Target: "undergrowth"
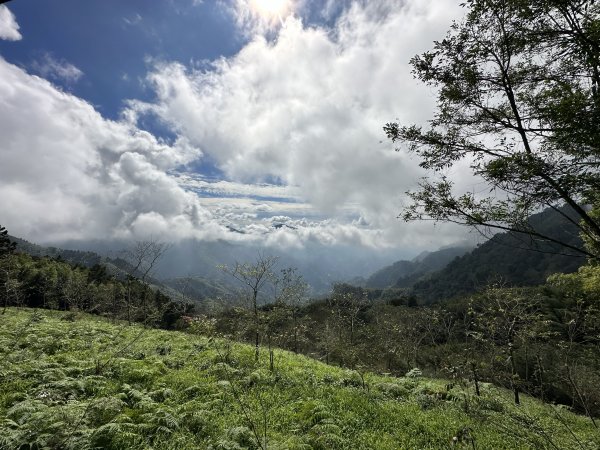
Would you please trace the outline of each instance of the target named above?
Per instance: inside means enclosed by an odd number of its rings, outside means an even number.
[[[252,347],[223,340],[111,323],[96,317],[48,311],[9,309],[0,319],[0,449],[200,449],[223,450],[246,449],[502,449],[600,449],[600,435],[588,419],[526,397],[520,407],[512,405],[510,393],[484,384],[481,397],[474,396],[471,386],[414,376],[398,379],[340,369],[283,351],[275,353],[275,369],[270,372],[267,352],[256,364]]]

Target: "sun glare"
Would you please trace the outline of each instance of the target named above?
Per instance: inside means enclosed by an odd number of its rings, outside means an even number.
[[[291,5],[291,0],[251,0],[252,7],[258,14],[268,19],[281,18],[289,12]]]

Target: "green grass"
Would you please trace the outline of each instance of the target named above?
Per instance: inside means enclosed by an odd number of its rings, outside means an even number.
[[[48,311],[10,309],[0,317],[0,449],[67,448],[158,449],[250,449],[265,448],[264,430],[267,436],[266,447],[270,449],[529,449],[600,449],[600,435],[588,419],[526,397],[520,407],[512,406],[510,393],[484,384],[482,398],[476,398],[469,387],[450,387],[445,380],[394,378],[365,374],[366,390],[358,373],[323,364],[311,359],[282,351],[275,354],[275,371],[269,371],[266,351],[258,365],[254,360],[253,347],[186,334],[111,323],[96,317]]]

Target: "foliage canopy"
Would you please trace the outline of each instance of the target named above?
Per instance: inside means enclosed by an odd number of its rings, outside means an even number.
[[[2,257],[13,252],[15,250],[16,246],[14,242],[12,242],[8,236],[8,232],[5,227],[0,225],[0,257]]]
[[[437,111],[428,128],[389,123],[383,128],[390,139],[403,144],[421,159],[421,167],[434,171],[437,177],[423,180],[418,190],[409,193],[413,203],[403,213],[404,220],[439,220],[471,225],[483,230],[492,228],[525,233],[538,240],[562,245],[567,252],[599,259],[600,221],[587,205],[598,205],[600,198],[599,154],[600,150],[600,6],[593,1],[544,0],[535,2],[519,0],[470,0],[464,3],[468,10],[464,21],[453,24],[445,39],[435,43],[433,49],[411,60],[416,77],[438,91]],[[538,231],[526,220],[532,213],[548,207],[558,210],[565,203],[574,213],[567,218],[577,225],[588,246],[575,246]],[[491,190],[488,196],[476,192],[456,193],[453,182],[444,173],[462,161],[468,162],[474,174],[484,180]]]

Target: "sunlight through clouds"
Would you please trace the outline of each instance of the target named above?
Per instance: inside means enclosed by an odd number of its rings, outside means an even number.
[[[287,18],[294,15],[297,9],[298,0],[223,0],[221,5],[235,20],[239,30],[246,34],[249,37],[266,34],[273,33],[282,26]]]
[[[291,12],[292,4],[291,0],[250,0],[250,4],[253,9],[260,15],[266,19],[269,20],[273,18],[279,18],[281,19]]]
[[[414,2],[371,2],[362,6],[355,4],[339,17],[333,29],[305,25],[300,18],[288,17],[273,40],[256,36],[233,57],[216,61],[208,70],[197,71],[178,63],[157,63],[147,80],[157,96],[152,102],[130,102],[130,117],[154,116],[201,149],[224,173],[228,180],[253,186],[272,178],[298,192],[301,202],[312,206],[319,215],[347,223],[349,209],[373,230],[380,230],[362,242],[379,240],[378,245],[403,245],[425,239],[432,230],[424,224],[413,227],[397,220],[405,191],[416,185],[423,173],[409,155],[394,152],[382,131],[383,124],[396,118],[423,123],[430,117],[434,101],[432,93],[413,79],[408,62],[413,55],[427,49],[432,41],[442,37],[451,12],[457,15],[461,10],[449,0],[437,0],[426,6]],[[458,236],[450,229],[447,235],[436,234],[444,245]]]
[[[309,24],[300,16],[308,3],[279,0],[268,4],[253,0],[226,1],[250,36],[232,56],[215,58],[200,68],[166,59],[146,59],[150,69],[143,84],[152,94],[146,101],[131,99],[116,120],[108,120],[91,103],[0,58],[0,132],[5,140],[0,182],[8,212],[2,224],[21,230],[23,236],[41,242],[45,240],[136,237],[144,233],[167,233],[174,239],[218,239],[297,247],[308,243],[356,245],[376,248],[437,246],[451,243],[462,237],[462,232],[451,228],[434,234],[428,226],[402,223],[396,219],[406,190],[414,186],[421,173],[409,156],[393,152],[391,144],[383,140],[382,124],[395,119],[422,122],[430,118],[434,95],[412,79],[408,59],[429,47],[460,9],[450,0],[436,0],[425,6],[416,0],[353,2],[329,26]],[[218,179],[210,180],[193,173],[194,167],[206,164],[217,169]],[[60,76],[37,70],[48,79],[80,78],[81,72],[74,66]],[[167,137],[161,137],[146,123],[157,123],[167,131]]]

